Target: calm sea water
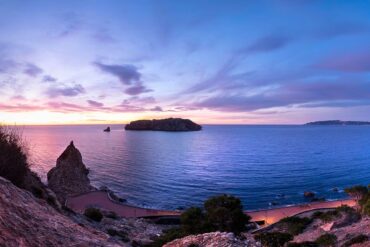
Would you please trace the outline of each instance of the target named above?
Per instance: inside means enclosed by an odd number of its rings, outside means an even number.
[[[23,127],[23,135],[29,146],[33,168],[45,180],[47,171],[55,165],[57,158],[72,139],[82,153],[84,162],[91,171],[89,175],[93,185],[98,186],[106,185],[119,195],[127,199],[129,203],[147,207],[169,209],[199,205],[209,196],[226,193],[240,197],[246,209],[267,208],[273,200],[281,205],[295,204],[304,202],[303,191],[310,190],[328,199],[335,199],[345,197],[343,191],[335,192],[331,189],[335,187],[342,189],[347,186],[357,184],[366,184],[370,182],[370,126],[204,126],[204,130],[197,132],[176,133],[164,132],[146,132],[124,131],[123,125],[111,126],[112,130],[109,134],[102,131],[106,126],[32,126]]]

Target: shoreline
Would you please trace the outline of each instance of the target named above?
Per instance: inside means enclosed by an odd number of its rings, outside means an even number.
[[[113,211],[120,216],[125,217],[133,217],[137,218],[144,217],[179,216],[183,212],[179,210],[161,210],[138,207],[137,206],[120,203],[112,199],[106,191],[93,191],[67,198],[65,205],[66,206],[76,212],[83,213],[86,208],[95,206],[109,211]],[[352,207],[357,203],[352,199],[341,199],[337,200],[320,202],[315,202],[303,204],[284,206],[276,208],[253,210],[244,210],[245,213],[251,216],[253,222],[264,222],[263,225],[267,226],[275,223],[284,218],[300,214],[305,212],[322,209],[329,209],[338,207],[342,205],[346,205]]]

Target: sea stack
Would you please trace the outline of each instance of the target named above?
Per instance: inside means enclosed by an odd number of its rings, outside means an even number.
[[[104,128],[104,132],[110,132],[111,130],[109,126],[105,129]]]
[[[48,182],[48,186],[55,192],[59,200],[63,203],[67,197],[78,194],[88,192],[94,189],[90,184],[90,181],[88,177],[89,170],[85,166],[82,161],[82,157],[80,152],[74,145],[72,140],[71,142],[64,152],[63,152],[57,160],[56,166],[49,171],[47,175]]]
[[[126,125],[125,128],[127,130],[140,130],[163,131],[171,131],[175,132],[186,131],[200,131],[203,127],[199,125],[188,119],[174,118],[169,118],[167,119],[162,119],[156,120],[158,119],[148,120],[139,120],[130,122],[130,124]]]

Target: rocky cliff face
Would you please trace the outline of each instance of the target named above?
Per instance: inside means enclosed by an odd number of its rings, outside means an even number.
[[[258,247],[262,245],[256,243],[253,239],[249,239],[241,240],[235,237],[233,233],[214,232],[212,233],[208,233],[197,235],[193,235],[185,237],[184,238],[175,240],[169,243],[164,245],[163,247],[181,247],[195,245],[193,246],[206,247],[214,246],[221,247]]]
[[[90,184],[90,181],[88,177],[88,170],[83,163],[81,154],[78,149],[74,145],[72,141],[70,144],[57,160],[56,166],[49,171],[47,175],[49,188],[53,190],[59,198],[61,202],[64,202],[67,196],[83,193],[90,191],[94,189]]]
[[[143,130],[164,131],[198,131],[202,129],[202,127],[188,119],[174,118],[167,118],[169,119],[151,120],[142,120],[134,121],[127,125],[125,127],[126,130]]]
[[[36,199],[32,194],[15,186],[10,182],[0,177],[0,246],[12,247],[51,246],[49,247],[60,246],[123,246],[123,243],[117,242],[109,237],[109,236],[86,225],[80,225],[76,223],[69,218],[57,212],[54,208],[50,206],[43,200]]]

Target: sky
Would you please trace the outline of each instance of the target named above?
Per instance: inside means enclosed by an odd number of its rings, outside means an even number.
[[[300,124],[310,121],[334,119],[370,121],[370,0],[336,1],[277,0],[273,1],[203,0],[161,0],[51,1],[0,0],[0,122],[4,124],[91,124],[126,123],[133,120],[172,117],[188,118],[203,124]]]

